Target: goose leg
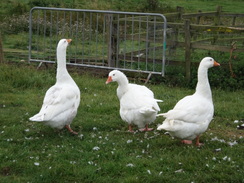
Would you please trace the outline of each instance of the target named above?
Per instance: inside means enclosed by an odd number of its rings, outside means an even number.
[[[204,144],[199,142],[199,137],[201,136],[197,136],[196,141],[196,146],[202,146]]]
[[[192,141],[190,140],[182,140],[181,142],[184,144],[192,144]]]
[[[146,124],[145,128],[139,130],[142,132],[145,131],[152,131],[154,129],[152,128],[148,128],[148,124]]]
[[[132,126],[133,125],[129,124],[129,130],[127,131],[132,132],[134,132],[132,128]]]
[[[67,128],[69,132],[70,132],[75,135],[78,135],[78,133],[72,130],[70,126],[71,125],[65,125],[65,128]]]

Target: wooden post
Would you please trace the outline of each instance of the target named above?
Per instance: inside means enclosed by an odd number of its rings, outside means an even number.
[[[113,66],[112,57],[113,50],[112,49],[112,16],[111,14],[107,14],[107,22],[106,20],[107,24],[106,23],[107,27],[107,36],[108,52],[108,56],[107,58],[108,66],[111,67]]]
[[[234,16],[232,20],[232,26],[235,26],[236,20],[236,16]]]
[[[1,35],[1,32],[0,34],[0,63],[3,63],[4,62],[4,58],[3,47]]]
[[[217,6],[216,12],[216,16],[214,20],[214,24],[216,25],[220,25],[220,17],[222,9],[222,6]]]
[[[186,79],[188,83],[190,81],[191,71],[191,43],[190,26],[190,20],[185,20],[184,23],[185,39],[185,69]]]
[[[116,37],[117,29],[116,31],[117,26],[118,25],[114,24],[113,17],[113,15],[109,14],[107,16],[107,31],[108,29],[107,34],[108,32],[107,36],[108,52],[108,58],[107,56],[108,66],[111,67],[115,67],[116,56],[116,52],[117,48],[116,50],[117,40],[117,35]]]
[[[200,24],[201,16],[197,16],[196,24],[200,25],[198,24]],[[199,14],[203,12],[201,11],[200,9],[198,12]]]
[[[173,32],[172,37],[172,45],[168,47],[169,55],[173,55],[176,54],[177,43],[179,42],[178,36],[179,34],[179,28],[177,27],[173,28],[172,27]]]
[[[181,20],[182,18],[183,13],[184,15],[184,8],[179,6],[177,6],[176,11],[180,13],[179,14],[178,19]]]

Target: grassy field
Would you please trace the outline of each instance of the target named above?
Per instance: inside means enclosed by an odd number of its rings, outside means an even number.
[[[213,96],[215,107],[215,116],[208,130],[202,135],[201,140],[205,145],[199,148],[192,145],[187,146],[180,143],[178,139],[173,139],[163,132],[156,131],[143,133],[139,132],[132,134],[127,132],[127,126],[119,117],[119,102],[116,95],[117,83],[105,84],[106,78],[100,78],[91,74],[80,74],[76,72],[71,73],[81,91],[81,101],[78,114],[72,124],[72,128],[79,132],[79,136],[73,136],[65,130],[58,131],[50,128],[40,123],[29,122],[28,118],[39,111],[46,90],[55,83],[55,68],[37,70],[32,66],[23,63],[18,65],[0,65],[0,176],[0,180],[5,183],[14,182],[97,182],[172,182],[244,182],[244,145],[244,131],[236,128],[241,124],[240,120],[244,118],[244,90],[229,92],[213,88]],[[183,88],[171,87],[160,84],[148,84],[147,86],[154,91],[156,98],[164,100],[160,105],[162,113],[173,107],[177,101],[186,95],[192,94],[195,90]],[[151,127],[155,127],[163,121],[159,117]],[[140,84],[139,80],[133,81]]]
[[[67,0],[13,0],[9,1],[0,1],[0,13],[1,13],[0,17],[7,15],[14,15],[12,14],[18,15],[22,14],[30,10],[33,6],[52,7],[74,8],[79,9],[94,9],[98,10],[100,9],[104,10],[127,11],[153,12],[163,13],[171,11],[175,11],[177,6],[183,6],[187,12],[197,12],[198,10],[207,11],[215,11],[217,6],[222,6],[224,11],[235,13],[242,13],[243,11],[242,0],[236,0],[232,1],[226,0],[194,0],[190,1],[186,0],[127,0],[122,1],[118,0],[95,0],[89,1]]]
[[[217,182],[223,183],[236,182],[244,183],[244,131],[236,127],[244,122],[244,89],[230,91],[231,84],[221,82],[223,88],[228,88],[228,91],[213,87],[213,96],[215,108],[214,118],[207,130],[200,139],[205,144],[201,148],[193,145],[182,145],[178,139],[173,139],[162,131],[127,133],[127,124],[122,121],[119,115],[119,102],[116,95],[117,83],[105,85],[106,77],[99,77],[83,70],[82,74],[76,70],[71,73],[81,91],[81,101],[78,113],[71,126],[74,130],[79,132],[79,136],[74,136],[65,130],[57,131],[40,123],[30,122],[28,118],[39,112],[46,90],[55,83],[55,66],[47,69],[43,66],[41,70],[36,70],[36,64],[29,65],[20,61],[12,65],[0,64],[0,183],[22,182],[37,183],[89,182],[100,183],[121,182],[125,183],[158,182],[184,182],[188,183]],[[88,1],[66,0],[25,0],[0,1],[0,17],[4,20],[1,24],[2,29],[8,27],[10,15],[19,15],[11,18],[15,29],[9,32],[5,31],[2,36],[4,49],[14,52],[9,55],[5,55],[6,61],[11,60],[19,61],[18,56],[28,50],[28,37],[22,26],[28,31],[28,26],[25,27],[26,17],[21,15],[27,12],[34,6],[50,6],[70,8],[114,10],[127,11],[154,12],[161,13],[175,11],[176,6],[183,6],[186,12],[209,11],[214,11],[218,5],[223,6],[223,11],[235,13],[243,13],[243,0],[228,1],[224,0],[196,0],[192,1],[184,0],[173,1],[169,0],[150,1],[144,0],[127,0],[123,1],[115,0]],[[173,87],[163,84],[155,84],[151,83],[147,85],[154,92],[156,97],[165,101],[159,104],[162,112],[166,112],[174,106],[179,99],[194,92],[194,89]],[[157,118],[155,122],[151,127],[155,128],[162,122],[163,118]],[[218,87],[218,75],[210,80]],[[139,79],[135,79],[131,82],[142,84]],[[213,67],[209,72],[213,74],[215,72]],[[179,74],[174,70],[175,75]],[[224,79],[228,80],[229,75]]]

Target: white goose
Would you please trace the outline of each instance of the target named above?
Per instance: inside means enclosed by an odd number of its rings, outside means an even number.
[[[162,125],[158,126],[157,130],[164,130],[168,131],[170,135],[182,139],[182,143],[191,144],[192,140],[196,138],[196,145],[200,147],[199,138],[200,134],[206,131],[213,117],[214,109],[211,90],[208,79],[208,69],[214,66],[219,66],[220,64],[216,62],[213,58],[209,57],[204,57],[200,63],[198,70],[198,81],[194,95],[187,96],[182,99],[176,104],[174,108],[166,113],[159,114],[158,116],[163,116],[166,118]]]
[[[133,132],[132,128],[132,124],[136,125],[139,127],[140,131],[149,131],[153,130],[152,128],[148,128],[148,124],[152,123],[156,118],[157,113],[161,110],[160,109],[157,103],[158,102],[163,102],[160,100],[154,99],[154,95],[152,91],[147,88],[147,87],[135,84],[130,84],[125,74],[117,70],[112,70],[109,74],[106,84],[110,83],[110,82],[114,81],[118,82],[117,95],[120,101],[120,115],[123,121],[127,122],[129,125],[129,132]]]
[[[79,105],[80,101],[80,91],[78,87],[72,78],[69,74],[66,68],[66,51],[68,44],[73,40],[69,39],[61,39],[58,44],[57,49],[57,70],[56,81],[55,85],[48,89],[45,96],[42,107],[39,113],[28,119],[31,121],[43,122],[47,125],[53,128],[61,129],[65,127],[73,134],[79,134],[71,129],[70,125],[77,113],[77,109]]]

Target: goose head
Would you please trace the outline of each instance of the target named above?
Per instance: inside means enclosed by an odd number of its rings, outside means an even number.
[[[210,57],[205,57],[205,59],[204,57],[200,63],[200,67],[204,67],[208,69],[209,68],[216,66],[220,66],[221,65],[212,58]]]
[[[122,80],[126,80],[127,82],[127,79],[125,75],[125,74],[118,70],[114,70],[109,73],[108,78],[106,82],[106,84],[107,84],[111,82],[120,82]]]
[[[58,50],[62,51],[66,51],[67,47],[72,40],[73,39],[61,39],[58,44],[57,49]]]

